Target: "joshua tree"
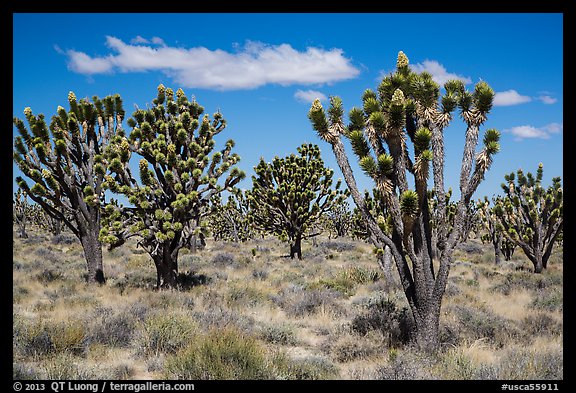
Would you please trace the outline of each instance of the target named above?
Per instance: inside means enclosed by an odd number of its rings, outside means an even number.
[[[493,207],[491,207],[487,197],[484,197],[484,200],[478,200],[477,205],[477,209],[480,220],[481,221],[486,232],[480,239],[484,243],[490,243],[494,246],[495,264],[500,264],[501,260],[501,255],[504,255],[506,261],[510,260],[514,252],[516,245],[505,238],[504,239],[501,232],[498,227],[496,215]],[[499,198],[493,199],[493,204],[496,204]]]
[[[103,148],[121,127],[124,114],[120,95],[108,96],[101,100],[94,96],[91,103],[88,99],[82,99],[78,102],[74,93],[70,91],[68,98],[70,108],[68,112],[60,105],[48,128],[43,114],[35,116],[30,108],[26,108],[24,112],[31,134],[21,119],[14,117],[14,123],[19,133],[15,140],[14,160],[24,175],[34,182],[32,187],[21,177],[15,178],[18,184],[34,202],[38,204],[49,216],[61,220],[81,242],[87,264],[88,282],[105,283],[102,264],[102,248],[98,236],[100,230],[101,206],[104,197],[102,185],[106,169],[106,164],[102,155]]]
[[[336,203],[341,202],[348,194],[338,189],[342,181],[338,180],[334,190],[331,189],[332,183],[333,170],[325,167],[318,146],[310,144],[304,144],[297,148],[298,155],[293,154],[284,158],[275,157],[271,163],[266,163],[262,158],[255,168],[256,176],[252,176],[253,188],[247,193],[250,205],[250,217],[256,227],[278,236],[281,240],[290,241],[290,257],[302,259],[301,242],[307,236],[307,232],[318,219]]]
[[[242,191],[238,189],[229,196],[226,204],[222,205],[220,196],[218,195],[213,198],[211,210],[210,214],[208,218],[210,230],[213,235],[215,240],[227,240],[235,242],[244,242],[252,238],[253,235],[252,226],[248,218],[249,208],[247,199]]]
[[[341,203],[334,204],[324,215],[324,226],[334,238],[346,236],[350,231],[352,224],[352,213],[346,200],[342,200]]]
[[[541,185],[543,174],[543,164],[540,162],[535,178],[529,171],[525,176],[521,168],[516,172],[517,180],[513,172],[505,176],[506,184],[502,184],[505,195],[496,201],[494,209],[498,224],[504,238],[518,245],[533,264],[535,273],[541,273],[546,267],[555,242],[563,228],[563,191],[560,177],[553,177],[551,186],[546,189]]]
[[[220,112],[214,114],[211,121],[207,114],[202,117],[204,110],[194,99],[190,101],[180,88],[174,96],[173,90],[160,85],[150,110],[137,109],[127,123],[132,129],[128,137],[121,132],[114,138],[106,153],[112,175],[106,176],[106,185],[112,192],[124,194],[132,206],[124,207],[116,203],[106,206],[106,215],[99,238],[112,248],[121,245],[130,237],[136,236],[140,239],[138,245],[144,248],[153,259],[157,272],[157,288],[176,287],[178,275],[178,253],[181,248],[189,245],[192,238],[200,233],[200,219],[207,210],[210,199],[224,190],[232,191],[234,186],[245,176],[237,167],[230,168],[241,159],[236,153],[230,154],[235,142],[228,140],[222,150],[213,152],[216,144],[214,137],[225,129],[226,123]],[[140,182],[135,181],[129,164],[130,158],[133,153],[143,158],[138,163]],[[220,177],[229,171],[223,185],[216,184]]]
[[[440,89],[427,72],[417,74],[410,70],[407,57],[401,51],[398,56],[396,71],[383,79],[377,91],[366,90],[362,96],[363,108],[353,108],[349,114],[350,124],[345,126],[343,120],[344,113],[341,98],[331,96],[329,109],[325,111],[318,99],[313,103],[309,113],[310,121],[320,137],[331,145],[352,196],[368,227],[371,241],[378,248],[389,247],[393,255],[403,288],[415,321],[415,338],[418,346],[425,350],[436,350],[439,345],[439,323],[441,303],[446,286],[453,252],[461,233],[470,200],[491,164],[493,154],[499,150],[499,132],[491,128],[484,133],[484,148],[475,156],[480,130],[492,105],[494,93],[485,81],[477,83],[473,92],[468,92],[461,81],[453,80],[445,84],[446,93],[440,98]],[[452,119],[451,113],[458,106],[466,126],[464,150],[460,172],[460,200],[457,204],[452,231],[445,215],[444,150],[443,132]],[[340,136],[347,137],[363,171],[372,179],[383,198],[391,218],[392,228],[390,236],[383,231],[359,191]],[[431,218],[427,193],[430,161],[432,161],[433,189],[438,201],[438,213],[434,219],[437,230],[438,264],[433,264]],[[409,154],[409,141],[413,144],[413,156]],[[413,184],[408,181],[408,175],[413,175]]]
[[[19,186],[17,190],[14,194],[13,207],[13,222],[17,223],[18,229],[18,238],[28,238],[28,234],[26,232],[26,226],[31,217],[32,208],[28,202],[25,194]]]

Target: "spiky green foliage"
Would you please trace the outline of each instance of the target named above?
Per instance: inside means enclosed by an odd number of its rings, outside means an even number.
[[[226,204],[222,204],[220,195],[215,196],[211,202],[211,210],[207,219],[209,229],[215,240],[223,240],[237,242],[244,242],[252,238],[255,232],[251,223],[248,218],[249,208],[249,204],[244,192],[239,189],[229,196]]]
[[[48,127],[43,114],[35,115],[29,107],[23,111],[28,128],[23,120],[14,117],[14,124],[19,134],[14,141],[14,160],[25,177],[33,181],[29,183],[20,176],[15,179],[17,183],[33,201],[43,208],[48,215],[63,222],[81,241],[88,267],[88,281],[104,283],[101,245],[97,238],[100,228],[100,209],[104,199],[103,190],[104,176],[109,162],[103,159],[103,149],[115,135],[123,136],[122,123],[125,114],[120,96],[116,95],[103,98],[93,97],[91,101],[86,98],[78,100],[74,93],[70,92],[68,96],[69,111],[59,106]]]
[[[517,245],[503,236],[501,229],[502,229],[498,224],[495,205],[501,203],[501,197],[492,198],[492,205],[491,207],[490,202],[486,196],[483,200],[478,200],[476,204],[479,218],[485,232],[480,238],[483,243],[490,243],[494,246],[495,260],[496,265],[500,262],[500,255],[504,256],[505,260],[510,260]]]
[[[229,139],[220,150],[216,150],[216,136],[226,128],[226,122],[221,113],[217,112],[210,118],[195,99],[189,100],[180,88],[174,95],[173,90],[160,85],[152,106],[148,110],[137,109],[128,121],[132,129],[128,136],[119,135],[114,138],[105,153],[105,158],[110,164],[111,175],[107,176],[105,186],[112,192],[124,195],[130,203],[129,207],[114,205],[107,206],[100,239],[112,247],[120,245],[128,238],[134,236],[140,238],[139,243],[154,260],[158,274],[157,287],[175,287],[178,270],[178,251],[187,245],[202,231],[202,216],[207,213],[210,199],[225,190],[232,191],[235,185],[246,175],[235,166],[241,158],[235,153],[231,153],[235,143]],[[135,180],[129,163],[133,153],[141,158],[138,162],[139,182]],[[226,174],[222,185],[217,183]]]
[[[399,52],[395,71],[383,79],[376,91],[368,89],[362,95],[362,109],[355,108],[349,113],[350,124],[345,128],[342,118],[328,117],[319,100],[313,104],[308,114],[314,129],[322,136],[325,130],[343,130],[323,139],[330,143],[349,189],[368,230],[368,234],[376,249],[383,250],[388,246],[395,258],[402,285],[416,322],[418,344],[425,349],[435,349],[439,346],[438,331],[441,303],[446,284],[453,250],[465,230],[465,224],[472,196],[492,163],[492,156],[499,151],[499,133],[495,130],[485,131],[483,138],[483,148],[476,154],[481,125],[485,122],[495,94],[485,81],[477,83],[472,92],[468,92],[461,81],[450,81],[445,84],[445,94],[441,94],[440,87],[428,72],[416,73],[409,66],[408,56]],[[454,204],[452,214],[447,207],[444,182],[444,143],[443,132],[453,119],[452,112],[458,108],[466,126],[460,181],[461,200]],[[346,136],[350,140],[354,154],[363,173],[373,180],[390,216],[391,230],[388,234],[381,229],[379,215],[368,208],[366,201],[358,191],[355,179],[340,135]],[[430,210],[429,189],[433,189],[438,201],[437,214]],[[436,248],[439,264],[433,263]],[[433,186],[429,187],[429,180],[433,178]],[[338,99],[339,109],[343,103]]]
[[[534,265],[534,272],[540,273],[546,268],[554,243],[563,230],[563,191],[560,177],[553,177],[551,185],[547,188],[542,187],[543,171],[543,164],[540,163],[535,176],[529,172],[525,175],[522,169],[518,169],[515,176],[513,172],[505,176],[506,183],[501,184],[505,195],[495,201],[494,212],[498,222],[498,227],[505,239],[518,245]]]
[[[310,144],[304,144],[297,148],[298,153],[283,158],[275,157],[270,164],[261,159],[258,165],[254,168],[256,175],[252,177],[253,185],[252,190],[247,193],[250,205],[250,218],[257,227],[286,241],[290,242],[292,259],[296,255],[301,259],[301,240],[306,238],[308,231],[317,220],[336,203],[341,202],[348,194],[339,189],[342,181],[338,180],[333,190],[333,170],[325,167],[318,146]]]

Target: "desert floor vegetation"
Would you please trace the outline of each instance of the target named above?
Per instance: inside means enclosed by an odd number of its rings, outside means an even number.
[[[133,242],[103,254],[106,283],[99,286],[86,284],[82,245],[68,232],[56,237],[29,227],[28,238],[18,238],[14,227],[13,254],[13,377],[19,379],[518,379],[563,379],[563,249],[557,245],[544,274],[532,274],[532,263],[519,251],[510,260],[494,265],[492,247],[472,238],[456,249],[440,317],[441,349],[432,355],[416,350],[411,333],[413,322],[395,271],[394,282],[387,282],[378,267],[371,244],[346,238],[329,239],[322,236],[302,242],[303,260],[290,259],[285,244],[272,237],[239,243],[208,240],[206,247],[193,254],[184,248],[179,255],[180,289],[155,290],[156,270],[150,257]]]

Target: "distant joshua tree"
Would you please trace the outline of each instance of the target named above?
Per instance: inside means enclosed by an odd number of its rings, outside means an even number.
[[[16,178],[17,185],[52,218],[62,221],[81,242],[87,264],[88,275],[87,280],[92,283],[105,283],[102,261],[102,246],[98,238],[101,222],[101,206],[104,200],[103,184],[107,166],[102,150],[122,127],[124,112],[120,95],[108,96],[101,100],[94,96],[91,103],[87,98],[78,101],[74,93],[70,92],[68,96],[69,112],[60,105],[48,128],[43,114],[35,116],[30,108],[26,108],[24,112],[31,134],[22,119],[14,118],[14,123],[19,133],[14,142],[14,160],[24,175],[33,181],[32,187],[20,176]]]
[[[148,110],[137,109],[127,123],[132,129],[128,136],[118,132],[105,153],[112,174],[106,177],[106,187],[114,193],[123,194],[132,206],[121,206],[117,201],[106,206],[100,240],[113,248],[119,246],[132,236],[139,238],[138,245],[144,248],[152,258],[157,270],[157,288],[172,288],[178,285],[178,253],[201,233],[201,218],[208,209],[210,199],[226,190],[233,191],[234,187],[246,175],[234,166],[241,158],[235,153],[231,153],[235,143],[229,139],[221,150],[214,151],[216,144],[215,137],[225,129],[226,122],[221,113],[216,111],[211,120],[194,98],[191,102],[180,88],[175,95],[172,89],[159,85],[157,96]],[[132,153],[142,157],[138,165],[140,182],[136,181],[128,164]],[[217,181],[228,171],[222,186]]]
[[[226,204],[222,204],[220,195],[213,197],[210,213],[207,218],[209,227],[215,240],[224,240],[236,242],[244,242],[252,238],[254,234],[251,222],[248,218],[249,212],[249,205],[248,200],[243,191],[238,189],[229,196]]]
[[[487,197],[484,197],[484,200],[477,200],[477,211],[486,233],[482,235],[480,239],[484,243],[490,243],[493,245],[495,258],[495,264],[500,264],[501,260],[501,255],[503,255],[506,261],[510,260],[516,247],[516,244],[503,237],[501,230],[499,227],[494,207],[490,207],[490,203]],[[493,198],[493,205],[499,203],[499,198]]]
[[[18,231],[18,238],[28,238],[28,235],[26,231],[26,227],[31,218],[32,206],[28,202],[25,194],[19,186],[17,190],[14,194],[13,205],[13,222],[17,223]]]
[[[301,241],[307,237],[307,232],[318,219],[336,204],[341,202],[348,194],[340,190],[341,180],[337,181],[335,189],[331,189],[332,183],[333,170],[325,167],[318,146],[310,144],[304,144],[297,148],[298,155],[293,154],[284,158],[275,157],[271,163],[266,163],[262,158],[255,168],[256,176],[252,176],[253,188],[247,193],[250,205],[250,217],[257,228],[273,234],[290,243],[290,257],[302,259]]]
[[[563,228],[563,191],[560,177],[553,177],[551,186],[546,189],[541,185],[543,174],[543,164],[540,163],[535,177],[529,171],[525,176],[521,169],[516,170],[517,177],[512,173],[505,176],[506,183],[502,184],[505,196],[496,200],[494,210],[500,230],[505,239],[519,246],[533,264],[535,273],[541,273],[546,267],[554,245]]]
[[[446,93],[440,97],[440,89],[428,73],[415,73],[408,67],[408,58],[400,51],[397,61],[396,71],[383,79],[377,91],[366,90],[362,96],[363,108],[352,108],[349,114],[350,124],[345,126],[343,120],[344,111],[340,97],[331,97],[329,110],[325,111],[318,99],[314,102],[309,112],[309,117],[314,128],[322,139],[330,144],[352,196],[368,227],[370,239],[377,248],[389,247],[393,255],[403,288],[415,321],[416,328],[415,337],[417,345],[423,350],[434,351],[439,347],[439,323],[441,304],[446,286],[454,248],[461,237],[471,198],[491,164],[493,155],[499,150],[499,132],[493,129],[484,132],[483,142],[484,146],[480,153],[475,154],[480,134],[480,128],[492,106],[494,92],[485,81],[477,83],[473,92],[468,92],[461,81],[451,80],[444,85]],[[444,157],[444,131],[452,119],[452,113],[456,107],[460,107],[460,115],[466,125],[464,152],[460,172],[460,200],[457,205],[452,226],[445,214]],[[390,236],[383,231],[359,191],[341,137],[349,139],[362,171],[372,180],[382,196],[391,218],[392,228]],[[431,214],[428,201],[428,180],[431,168],[433,177],[433,189],[438,201],[438,214],[433,218],[437,231],[438,264],[433,264]],[[408,175],[413,176],[413,182],[408,182]],[[408,141],[414,147],[410,153]]]

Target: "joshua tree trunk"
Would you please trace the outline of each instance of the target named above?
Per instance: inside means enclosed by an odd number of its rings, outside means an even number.
[[[97,283],[102,284],[106,282],[103,270],[102,246],[98,238],[100,227],[99,217],[95,222],[85,223],[79,223],[78,227],[79,229],[79,236],[83,249],[87,266],[88,275],[87,278],[88,283]]]
[[[290,245],[290,258],[293,260],[296,254],[298,258],[300,261],[302,258],[301,245],[302,235],[298,234]]]
[[[392,254],[389,246],[385,246],[383,254],[378,254],[378,262],[383,273],[387,283],[391,285],[395,284],[392,272]]]
[[[501,263],[501,258],[502,250],[501,252],[502,236],[499,234],[497,234],[492,237],[492,240],[494,248],[495,260],[495,264],[498,265]]]
[[[176,287],[178,274],[178,264],[177,259],[178,255],[178,251],[170,252],[169,244],[165,244],[160,246],[156,253],[152,257],[156,267],[157,273],[157,280],[156,289],[167,289]]]
[[[20,238],[24,238],[24,239],[28,238],[28,234],[26,232],[26,224],[23,222],[18,222],[18,237]]]
[[[439,339],[439,319],[440,317],[439,308],[436,309],[439,311],[431,311],[421,316],[415,318],[416,328],[416,342],[419,348],[427,352],[430,352],[436,350],[440,344]]]

